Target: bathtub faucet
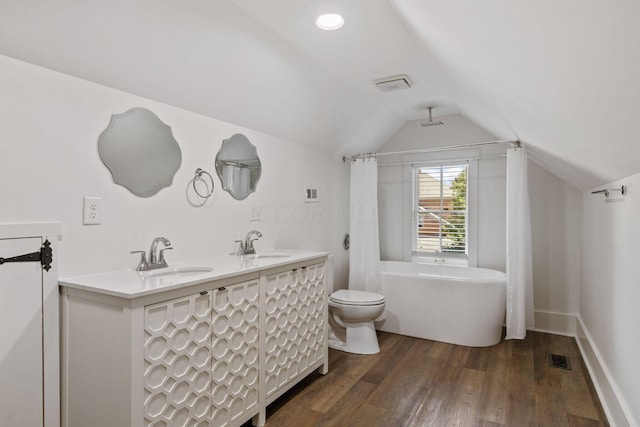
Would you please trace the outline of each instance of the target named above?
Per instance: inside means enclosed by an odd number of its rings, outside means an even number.
[[[244,241],[240,240],[235,241],[240,244],[236,255],[248,255],[256,253],[254,248],[253,241],[263,236],[260,232],[256,230],[252,230],[247,233]]]

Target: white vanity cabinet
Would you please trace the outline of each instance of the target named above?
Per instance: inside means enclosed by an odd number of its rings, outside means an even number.
[[[68,427],[107,427],[188,426],[237,427],[252,418],[259,425],[264,424],[267,405],[315,369],[326,373],[328,362],[326,319],[325,255],[270,267],[246,268],[240,272],[222,277],[188,282],[185,286],[164,290],[160,289],[130,298],[103,293],[80,284],[81,280],[61,282],[62,302],[62,425]]]

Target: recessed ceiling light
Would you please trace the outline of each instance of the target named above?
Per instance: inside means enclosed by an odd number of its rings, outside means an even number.
[[[330,14],[325,14],[321,15],[317,18],[315,22],[318,28],[329,31],[332,30],[336,30],[342,27],[344,23],[344,19],[339,14],[328,13]]]

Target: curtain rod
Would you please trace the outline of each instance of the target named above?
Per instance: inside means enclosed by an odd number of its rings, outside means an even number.
[[[438,164],[442,163],[442,160],[422,160],[418,161],[409,161],[391,162],[387,162],[377,163],[377,166],[391,166],[414,165],[419,165]],[[503,154],[486,155],[469,157],[467,156],[460,158],[453,158],[451,159],[447,158],[445,162],[455,162],[473,160],[486,160],[504,157],[506,157],[506,153],[501,153]]]
[[[515,148],[519,148],[521,145],[520,141],[516,140],[495,140],[485,142],[457,145],[427,148],[421,149],[407,150],[391,152],[371,153],[362,153],[349,156],[343,156],[343,162],[352,161],[359,159],[388,155],[422,153],[460,149],[497,144],[512,144]]]

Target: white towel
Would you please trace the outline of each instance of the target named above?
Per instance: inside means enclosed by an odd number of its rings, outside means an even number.
[[[234,167],[233,180],[234,178],[233,185],[234,193],[240,197],[244,197],[249,194],[250,186],[250,169],[246,167]]]

